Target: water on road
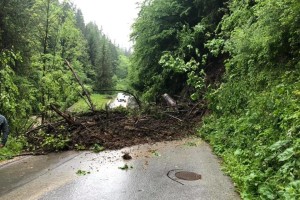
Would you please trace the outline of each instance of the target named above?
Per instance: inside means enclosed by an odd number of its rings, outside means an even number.
[[[192,138],[184,140],[151,144],[141,145],[116,151],[106,151],[98,153],[84,152],[66,152],[34,157],[26,157],[10,163],[0,166],[0,199],[5,200],[18,199],[22,200],[35,199],[47,200],[58,199],[75,200],[79,199],[84,200],[164,200],[220,200],[231,200],[240,199],[230,179],[221,172],[219,161],[212,153],[209,145],[199,139]],[[182,180],[177,178],[175,174],[182,171],[194,172],[201,175],[201,179],[193,181]],[[133,158],[127,161],[122,158],[123,152],[128,152]],[[121,169],[127,166],[127,170]]]

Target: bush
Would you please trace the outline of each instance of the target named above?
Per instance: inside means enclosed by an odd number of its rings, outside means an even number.
[[[215,152],[224,159],[226,170],[232,177],[244,199],[298,199],[300,194],[295,191],[300,191],[299,183],[300,175],[300,107],[299,103],[300,95],[300,82],[298,77],[300,76],[300,64],[296,67],[288,70],[282,70],[278,69],[271,72],[267,70],[261,70],[255,77],[251,76],[244,76],[240,79],[230,79],[217,90],[211,92],[208,96],[213,114],[205,119],[199,134],[205,138],[213,145]],[[261,81],[259,77],[264,77],[268,83],[265,87],[258,87]]]
[[[0,161],[3,160],[11,159],[15,156],[21,153],[23,149],[27,144],[27,143],[24,137],[16,137],[18,138],[13,137],[9,137],[8,141],[5,147],[1,148],[0,151]]]

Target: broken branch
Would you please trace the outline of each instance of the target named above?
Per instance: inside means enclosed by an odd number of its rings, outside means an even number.
[[[70,63],[66,60],[65,61],[66,63],[69,69],[70,69],[77,81],[80,85],[82,88],[84,93],[88,100],[90,108],[91,108],[92,112],[96,111],[95,110],[95,106],[94,106],[90,97],[90,95],[86,89],[85,88],[83,84],[73,68]]]
[[[71,116],[71,115],[64,113],[57,108],[52,104],[51,103],[50,108],[54,111],[59,115],[64,118],[67,122],[69,124],[76,125],[74,124],[78,125],[78,124]]]

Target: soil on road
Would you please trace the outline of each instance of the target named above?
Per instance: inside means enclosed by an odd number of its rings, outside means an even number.
[[[64,150],[72,150],[79,146],[89,148],[96,144],[113,150],[140,144],[174,140],[184,138],[190,135],[194,135],[196,131],[195,128],[199,123],[204,112],[203,110],[192,110],[192,108],[184,110],[162,110],[156,107],[155,110],[151,110],[144,113],[139,112],[135,113],[128,113],[128,110],[99,111],[91,113],[85,113],[69,119],[69,122],[64,120],[44,125],[41,126],[27,133],[28,142],[34,147],[34,151],[41,153],[42,152],[50,152],[55,150],[53,146],[43,145],[47,139],[44,137],[51,135],[54,139],[67,141]]]

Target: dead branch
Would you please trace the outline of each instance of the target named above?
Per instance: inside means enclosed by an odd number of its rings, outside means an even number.
[[[70,114],[68,114],[64,113],[57,108],[56,107],[55,105],[51,104],[50,107],[54,112],[55,110],[55,112],[66,120],[68,124],[74,125],[78,125],[78,123],[74,120]]]
[[[179,118],[169,114],[164,113],[166,114],[164,115],[166,115],[177,120],[181,122],[182,122],[184,121]]]
[[[49,124],[43,124],[34,128],[29,130],[26,132],[24,133],[27,135],[31,133],[44,128],[50,126],[48,125],[53,126],[54,126],[58,124],[61,124],[62,120],[55,122],[51,124],[47,123]]]
[[[89,107],[91,107],[89,101],[85,98],[84,97],[82,94],[82,92],[81,92],[77,90],[76,90],[78,94],[85,102]]]
[[[175,107],[176,109],[177,105],[176,101],[172,98],[171,97],[171,96],[166,93],[162,95],[162,96],[168,105],[168,106],[173,107]]]
[[[25,152],[18,155],[13,156],[15,157],[30,156],[30,155],[35,156],[41,155],[45,155],[48,153],[42,152]]]
[[[83,124],[80,124],[82,127],[90,132],[92,132],[92,130],[88,128],[88,127]]]
[[[171,135],[173,133],[166,131],[152,129],[145,127],[138,127],[141,129],[146,131],[150,131],[154,132],[161,133],[168,135]]]
[[[188,115],[189,117],[199,105],[203,103],[201,100],[200,102],[196,103],[189,112]]]
[[[30,134],[30,133],[44,128],[47,127],[47,124],[42,124],[44,125],[41,125],[28,131],[25,133],[26,135]]]
[[[93,113],[95,110],[95,106],[94,106],[90,97],[90,95],[86,89],[85,88],[83,84],[73,68],[70,63],[66,60],[65,61],[66,63],[69,69],[70,69],[77,81],[79,83],[82,88],[84,93],[87,98],[89,103],[89,107],[90,107]]]
[[[168,135],[172,135],[171,134],[170,132],[158,130],[152,129],[145,127],[140,127],[136,128],[138,127],[129,126],[125,126],[124,128],[125,130],[134,131],[138,131],[143,132],[148,131],[152,132],[163,133]]]

